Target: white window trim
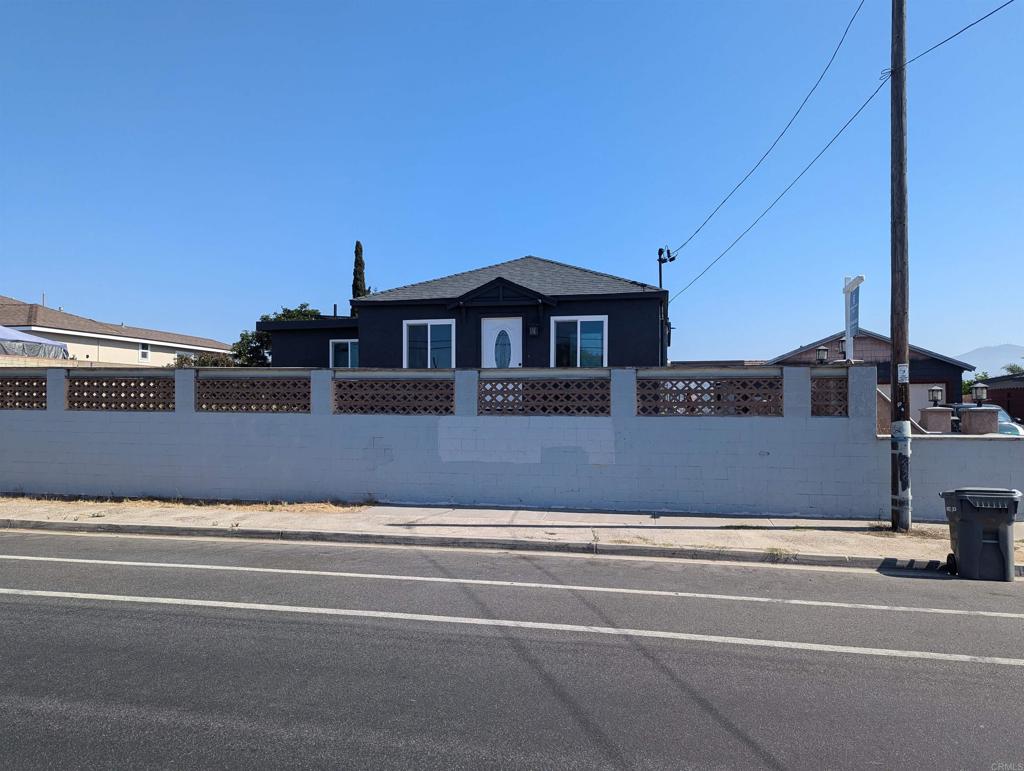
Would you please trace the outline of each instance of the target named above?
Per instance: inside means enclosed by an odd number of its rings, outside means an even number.
[[[329,368],[335,368],[334,357],[334,344],[343,342],[351,344],[352,343],[359,343],[358,339],[331,339],[329,342]],[[351,361],[351,346],[348,352],[349,359],[346,368],[352,368]]]
[[[577,321],[577,347],[576,368],[580,367],[581,338],[579,330],[579,322],[586,321],[602,321],[604,330],[602,337],[603,348],[602,353],[602,367],[608,367],[608,345],[609,327],[607,315],[582,315],[578,316],[550,316],[550,349],[549,366],[555,368],[555,352],[556,342],[555,331],[557,322]]]
[[[149,343],[138,343],[138,359],[140,363],[148,363],[151,359],[151,355],[152,351]]]
[[[430,362],[430,325],[448,324],[451,328],[452,362],[452,368],[457,367],[456,354],[456,323],[455,319],[423,319],[421,320],[403,320],[402,341],[402,354],[403,368],[409,368],[408,361],[408,327],[412,325],[427,325],[428,369]]]

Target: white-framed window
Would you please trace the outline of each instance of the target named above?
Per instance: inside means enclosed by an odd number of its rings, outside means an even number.
[[[329,341],[329,366],[332,368],[355,368],[359,366],[359,342],[355,339],[333,339]]]
[[[589,315],[587,316],[551,316],[550,345],[550,367],[607,367],[607,337],[608,315]]]
[[[150,358],[150,344],[146,343],[139,343],[139,347],[138,358],[139,362],[149,362]]]
[[[453,368],[455,364],[455,319],[430,319],[426,320],[403,320],[403,367],[423,369],[430,368]]]

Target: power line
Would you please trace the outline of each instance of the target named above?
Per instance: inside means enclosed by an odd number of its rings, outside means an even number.
[[[891,78],[892,70],[886,69],[882,71],[880,84],[822,149],[772,202],[737,238],[682,289],[671,296],[669,303],[686,291],[713,267],[719,261],[748,233],[755,227],[804,175],[842,134],[867,106]],[[1008,1],[907,61],[904,67],[921,58],[954,39],[962,33],[1016,1]]]
[[[1016,0],[1007,0],[1007,1],[987,14],[979,18],[962,28],[960,30],[907,61],[904,68],[915,61],[954,39],[967,30],[988,18],[1014,2]]]
[[[830,58],[819,76],[794,113],[785,126],[762,156],[746,174],[718,204],[695,231],[677,248],[672,253],[677,255],[708,223],[722,207],[759,167],[787,132],[819,85],[830,68],[843,44],[852,25],[865,1],[861,0],[845,28],[843,33]]]
[[[882,81],[872,93],[812,160],[804,168],[799,174],[749,226],[722,252],[682,289],[670,298],[670,303],[688,289],[720,260],[749,232],[755,227],[788,192],[817,161],[853,122],[889,80],[889,76],[887,74]]]

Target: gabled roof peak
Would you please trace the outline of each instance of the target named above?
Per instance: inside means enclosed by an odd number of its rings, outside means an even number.
[[[354,300],[356,304],[390,301],[454,300],[496,279],[501,278],[542,295],[549,296],[621,294],[662,291],[645,283],[534,256],[529,255],[489,266],[379,292]]]

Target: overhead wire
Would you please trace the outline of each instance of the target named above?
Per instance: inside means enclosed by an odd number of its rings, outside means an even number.
[[[880,83],[870,95],[818,153],[755,220],[746,228],[713,260],[683,288],[670,297],[669,303],[686,291],[702,277],[754,228],[797,183],[845,131],[869,104],[891,78],[892,68],[882,70]],[[903,65],[903,69],[957,37],[964,32],[1016,1],[1008,0],[1001,5],[970,23],[951,35],[910,59]]]
[[[705,219],[681,245],[670,253],[676,256],[693,238],[697,236],[724,205],[751,176],[760,166],[773,150],[790,128],[820,84],[829,70],[845,40],[852,25],[864,4],[865,0],[861,0],[848,22],[837,45],[821,73],[796,110],[784,127],[761,157],[708,215]]]

